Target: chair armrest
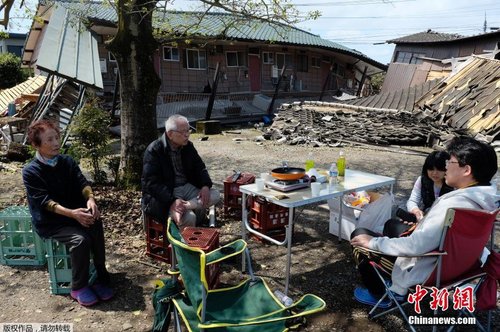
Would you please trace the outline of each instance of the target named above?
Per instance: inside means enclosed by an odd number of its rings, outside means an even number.
[[[247,244],[243,239],[238,239],[206,254],[206,265],[210,265],[240,254],[247,248]]]
[[[440,256],[447,255],[447,251],[440,251],[436,250],[426,253],[418,255],[392,255],[384,253],[380,251],[363,247],[355,246],[353,247],[359,248],[368,252],[377,254],[382,255],[396,257],[406,257],[410,258],[417,257],[415,258],[422,257],[436,257]]]

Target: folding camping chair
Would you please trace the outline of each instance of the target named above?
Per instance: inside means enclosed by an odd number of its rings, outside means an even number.
[[[291,327],[299,325],[303,322],[305,316],[323,310],[326,303],[320,298],[311,294],[306,294],[299,300],[288,307],[282,304],[279,299],[275,297],[264,280],[253,275],[250,256],[246,242],[240,239],[208,253],[204,253],[201,249],[190,247],[185,244],[175,223],[169,217],[167,234],[169,240],[173,247],[172,273],[177,273],[177,267],[185,288],[183,293],[173,298],[174,308],[174,321],[177,331],[181,331],[179,315],[189,331],[203,331],[208,328],[212,331],[264,331],[268,332],[281,331],[286,331]],[[244,254],[248,264],[250,277],[241,283],[227,288],[209,289],[205,272],[209,265],[240,254]]]
[[[492,212],[482,210],[451,208],[446,213],[444,229],[441,238],[439,248],[435,251],[416,257],[437,257],[434,270],[422,286],[430,294],[433,286],[439,290],[446,288],[450,297],[457,288],[467,285],[474,281],[478,280],[473,289],[474,296],[487,275],[480,265],[480,257],[490,238],[491,240],[490,248],[493,253],[494,237],[494,225],[499,209]],[[390,275],[390,271],[386,271],[379,263],[370,262],[379,277],[385,285],[385,293],[378,303],[369,312],[369,318],[376,318],[398,309],[411,330],[415,331],[406,314],[403,307],[409,304],[408,299],[404,302],[398,302],[394,294],[389,289],[389,284],[384,276]],[[384,311],[374,314],[380,304],[388,296],[395,306]],[[474,314],[465,309],[461,309],[459,315],[474,316]],[[476,325],[482,332],[486,330],[476,317]],[[437,307],[433,314],[437,316]],[[490,312],[487,325],[490,323]],[[411,289],[410,293],[415,290]]]

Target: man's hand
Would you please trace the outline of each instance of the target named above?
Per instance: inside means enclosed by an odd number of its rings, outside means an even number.
[[[423,217],[424,215],[423,210],[422,212],[419,208],[415,208],[410,211],[410,213],[411,213],[415,215],[417,219],[417,221],[420,221]]]
[[[186,204],[188,204],[188,202],[184,200],[180,199],[176,199],[172,204],[170,208],[170,212],[171,216],[176,224],[180,224],[179,223],[182,217],[186,211]]]
[[[208,208],[208,205],[210,201],[210,190],[207,186],[203,186],[200,191],[199,196],[200,201],[203,207],[204,208]]]
[[[352,246],[356,246],[365,248],[369,248],[369,246],[368,246],[370,241],[373,237],[369,235],[365,234],[361,234],[356,236],[350,242]]]

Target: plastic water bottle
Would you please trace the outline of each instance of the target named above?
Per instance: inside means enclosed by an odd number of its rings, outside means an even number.
[[[346,160],[345,158],[344,151],[340,151],[339,153],[339,157],[337,161],[338,175],[338,176],[342,178],[345,176]]]
[[[305,168],[306,172],[313,168],[314,168],[315,164],[313,159],[313,155],[311,151],[308,156],[308,158],[305,162]]]
[[[277,289],[274,293],[277,298],[286,306],[288,307],[292,305],[293,304],[293,300],[289,297],[280,291],[278,290]]]
[[[329,171],[329,182],[330,186],[336,185],[338,182],[338,172],[337,163],[335,162],[331,164]]]

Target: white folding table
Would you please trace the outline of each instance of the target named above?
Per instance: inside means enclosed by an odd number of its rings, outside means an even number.
[[[395,182],[394,178],[354,170],[346,169],[344,180],[340,183],[331,186],[327,183],[322,184],[320,192],[318,196],[312,196],[310,188],[305,188],[284,193],[270,188],[265,188],[259,191],[256,184],[243,185],[238,188],[242,193],[242,237],[245,241],[247,237],[247,231],[273,243],[279,245],[287,245],[287,258],[285,288],[285,294],[288,294],[291,262],[291,256],[292,234],[294,215],[294,208],[314,203],[325,201],[329,199],[342,196],[347,193],[355,191],[366,190],[386,186],[390,186],[391,193]],[[289,209],[289,220],[286,229],[286,235],[284,241],[278,241],[252,228],[248,220],[248,212],[246,206],[246,195],[260,196],[263,197],[269,202]],[[340,233],[342,220],[342,209],[340,209],[339,230],[339,241],[341,241]],[[281,198],[284,194],[287,198]]]

